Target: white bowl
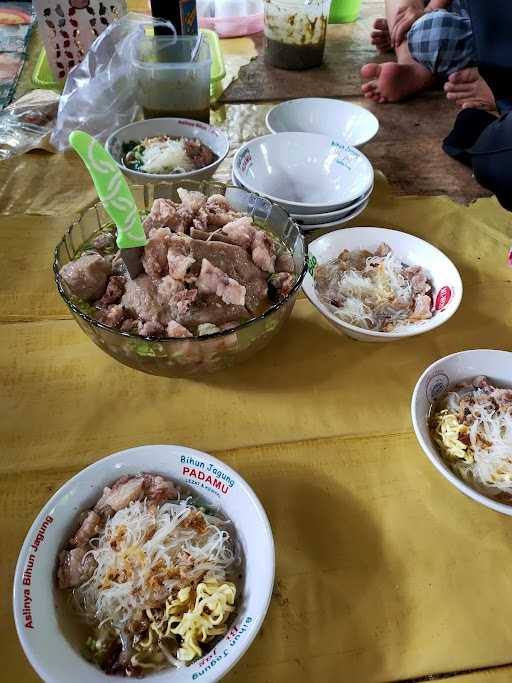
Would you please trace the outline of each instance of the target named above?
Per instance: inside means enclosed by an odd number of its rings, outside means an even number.
[[[321,214],[289,214],[301,226],[303,230],[314,229],[321,227],[328,227],[341,224],[347,222],[361,213],[367,207],[374,185],[360,198],[358,199],[347,208],[342,209],[333,212]],[[231,180],[233,185],[242,189],[246,189],[241,182],[236,179],[232,170]]]
[[[233,523],[243,550],[245,563],[242,598],[231,630],[215,647],[215,653],[179,670],[169,669],[151,675],[148,680],[182,683],[197,679],[211,683],[223,677],[247,650],[260,629],[269,605],[274,579],[274,548],[271,530],[266,514],[252,489],[236,472],[214,457],[185,447],[166,445],[152,445],[125,450],[100,460],[80,472],[61,487],[42,509],[28,533],[21,550],[15,572],[13,596],[14,617],[19,638],[26,655],[38,675],[47,683],[68,683],[75,680],[81,683],[111,683],[113,679],[85,660],[62,632],[58,623],[54,595],[54,578],[57,555],[69,536],[78,513],[92,505],[99,497],[103,487],[122,475],[142,471],[159,473],[187,486],[211,504],[219,505],[221,510]],[[212,478],[213,487],[206,479],[207,475]]]
[[[379,129],[378,119],[370,112],[362,107],[345,101],[326,98],[303,98],[283,102],[272,108],[266,116],[266,124],[271,133],[290,132],[307,132],[324,134],[334,139],[343,141],[356,147],[364,144],[374,137]]]
[[[512,387],[512,353],[498,350],[469,350],[447,356],[435,362],[426,369],[418,380],[413,393],[411,405],[412,420],[416,436],[423,450],[437,470],[453,485],[460,491],[479,503],[494,510],[512,516],[512,505],[498,502],[471,487],[454,473],[441,457],[432,440],[428,426],[428,414],[432,403],[452,385],[479,375],[485,375],[495,381],[498,386]]]
[[[462,299],[462,281],[454,264],[438,249],[424,240],[404,232],[376,227],[357,227],[330,232],[320,237],[310,243],[308,249],[310,266],[303,282],[303,290],[310,301],[337,331],[360,341],[375,342],[388,342],[414,336],[428,332],[445,323],[456,311]],[[414,324],[389,332],[366,330],[339,319],[319,300],[315,289],[313,275],[315,267],[337,257],[342,250],[366,249],[373,252],[382,242],[388,244],[398,257],[407,265],[421,265],[426,269],[432,282],[436,312],[431,319]]]
[[[296,221],[305,225],[309,225],[335,223],[337,220],[346,218],[347,216],[351,216],[362,204],[367,204],[370,196],[373,190],[373,184],[372,187],[361,197],[357,199],[351,204],[348,207],[331,212],[316,214],[290,214]]]
[[[308,133],[278,133],[254,139],[243,145],[237,152],[233,161],[233,172],[235,177],[248,190],[264,196],[279,204],[288,211],[295,214],[314,214],[334,211],[348,206],[371,188],[374,177],[373,169],[367,158],[356,148],[323,135]]]
[[[177,181],[187,179],[200,180],[210,178],[229,152],[229,140],[225,133],[214,127],[202,122],[187,119],[169,118],[152,118],[127,125],[113,132],[106,141],[105,147],[114,159],[123,173],[132,180],[138,184],[158,183],[166,181]],[[218,158],[211,164],[201,169],[185,173],[171,174],[151,174],[129,169],[122,163],[122,147],[124,143],[135,141],[142,141],[145,137],[164,135],[175,137],[197,138],[212,150]]]
[[[373,188],[372,184],[372,188],[364,195],[364,199],[356,202],[347,210],[342,210],[337,218],[331,221],[327,221],[319,223],[314,223],[310,220],[313,216],[290,215],[293,219],[300,227],[302,232],[312,231],[321,228],[337,227],[353,219],[363,212],[369,202],[369,197]],[[246,189],[234,176],[232,172],[232,184],[242,189]],[[318,214],[327,217],[334,215],[338,215],[338,211],[331,214]]]
[[[362,213],[366,208],[370,199],[366,199],[363,203],[358,205],[358,207],[342,217],[334,220],[315,224],[307,223],[303,223],[300,219],[294,218],[294,221],[299,225],[302,232],[310,231],[318,229],[323,229],[335,227],[338,227],[352,220]]]

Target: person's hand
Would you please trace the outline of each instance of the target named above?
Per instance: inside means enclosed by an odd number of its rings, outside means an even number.
[[[421,2],[399,7],[395,21],[390,33],[391,43],[392,47],[395,48],[399,46],[404,40],[408,32],[416,20],[424,14],[425,10],[423,5]]]

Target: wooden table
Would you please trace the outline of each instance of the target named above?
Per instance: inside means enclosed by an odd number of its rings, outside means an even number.
[[[461,309],[449,323],[430,334],[399,344],[362,344],[337,336],[303,297],[297,303],[287,327],[269,348],[237,369],[195,381],[172,381],[137,373],[108,358],[85,337],[57,296],[50,267],[52,250],[75,211],[90,203],[95,195],[79,161],[71,155],[30,154],[0,165],[0,229],[4,254],[0,309],[0,395],[2,455],[0,459],[1,615],[4,628],[0,645],[4,681],[30,683],[38,680],[22,654],[14,631],[9,595],[18,549],[37,511],[64,481],[88,464],[112,452],[144,443],[177,443],[212,452],[238,470],[250,482],[268,512],[276,543],[276,584],[268,616],[255,643],[226,681],[241,683],[312,683],[375,683],[434,680],[453,674],[453,683],[505,683],[512,680],[512,582],[508,568],[512,561],[512,527],[510,519],[481,507],[458,493],[432,468],[416,442],[409,416],[410,395],[421,371],[436,358],[464,348],[510,348],[512,281],[505,257],[512,235],[509,216],[490,198],[464,208],[445,197],[396,197],[396,191],[421,193],[413,181],[430,178],[430,192],[440,192],[448,181],[434,177],[437,150],[428,123],[428,98],[382,110],[396,112],[395,125],[382,114],[380,138],[366,147],[371,158],[389,162],[390,185],[379,174],[370,206],[354,223],[401,228],[437,244],[459,266],[466,289]],[[221,107],[214,116],[232,137],[233,145],[262,132],[267,103],[248,103]],[[414,168],[401,137],[414,130],[412,149],[421,138],[427,162]],[[418,126],[402,123],[415,111]],[[244,76],[225,96],[241,91]],[[219,171],[219,179],[228,178],[229,163]]]

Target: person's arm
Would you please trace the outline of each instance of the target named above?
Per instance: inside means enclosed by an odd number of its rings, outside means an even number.
[[[416,20],[428,12],[447,8],[452,2],[452,0],[430,0],[429,4],[425,6],[422,0],[408,0],[398,11],[395,23],[390,32],[391,42],[392,47],[396,47],[400,45],[406,37],[408,32]]]

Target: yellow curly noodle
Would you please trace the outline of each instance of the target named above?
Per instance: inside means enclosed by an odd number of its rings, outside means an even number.
[[[434,415],[434,424],[433,437],[445,458],[456,463],[462,461],[470,466],[474,461],[474,454],[471,448],[460,440],[458,436],[469,433],[467,426],[460,424],[456,416],[445,408]]]
[[[221,583],[215,579],[208,579],[198,584],[195,592],[191,585],[181,589],[174,598],[168,598],[163,613],[159,616],[152,610],[146,610],[146,614],[151,623],[150,632],[146,640],[140,640],[136,646],[137,651],[150,650],[155,648],[156,643],[152,634],[160,641],[177,636],[181,637],[181,646],[176,654],[178,662],[188,663],[204,654],[200,643],[206,643],[216,636],[224,635],[227,630],[226,622],[234,609],[236,586],[229,582]],[[138,665],[141,659],[136,655],[131,662]]]

